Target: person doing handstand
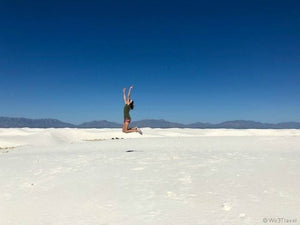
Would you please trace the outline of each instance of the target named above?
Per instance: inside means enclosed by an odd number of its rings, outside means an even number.
[[[129,111],[134,109],[134,102],[131,98],[130,100],[131,91],[133,88],[133,86],[130,86],[127,97],[126,94],[126,88],[123,89],[123,97],[125,105],[124,108],[124,120],[122,130],[124,133],[128,133],[137,132],[141,134],[142,136],[142,131],[138,128],[137,127],[131,128],[129,128],[129,125],[131,121],[131,117],[130,116]]]

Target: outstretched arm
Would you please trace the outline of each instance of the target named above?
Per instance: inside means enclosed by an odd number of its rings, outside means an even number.
[[[126,96],[126,88],[123,88],[123,95],[124,103],[126,104],[127,101]]]
[[[127,100],[129,101],[131,93],[131,91],[133,88],[133,86],[130,86],[128,93]]]

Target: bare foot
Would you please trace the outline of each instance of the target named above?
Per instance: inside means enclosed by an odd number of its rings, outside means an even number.
[[[141,129],[137,128],[137,132],[142,135],[143,135],[143,133]]]

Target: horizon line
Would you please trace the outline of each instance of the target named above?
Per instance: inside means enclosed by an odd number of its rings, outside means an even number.
[[[290,123],[300,123],[300,122],[295,121],[291,121],[271,122],[264,122],[256,120],[244,119],[237,119],[227,120],[220,122],[202,122],[198,121],[190,123],[176,122],[171,121],[164,119],[160,118],[162,119],[143,119],[132,121],[132,123],[137,122],[148,120],[161,121],[185,125],[189,125],[197,123],[210,124],[214,125],[226,122],[240,121],[244,121],[255,122],[266,124],[271,124]],[[119,124],[123,124],[122,123],[108,120],[106,119],[100,119],[98,120],[96,119],[84,122],[77,123],[71,122],[65,122],[65,121],[61,119],[51,118],[34,118],[20,117],[0,116],[0,118],[20,119],[37,120],[57,120],[64,123],[68,123],[72,125],[80,125],[85,123],[96,122],[106,121],[107,122]]]

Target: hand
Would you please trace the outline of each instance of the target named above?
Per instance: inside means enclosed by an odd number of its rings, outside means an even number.
[[[133,85],[132,86],[131,84],[130,89],[133,89]]]
[[[127,92],[126,91],[126,88],[123,88],[123,93]]]

